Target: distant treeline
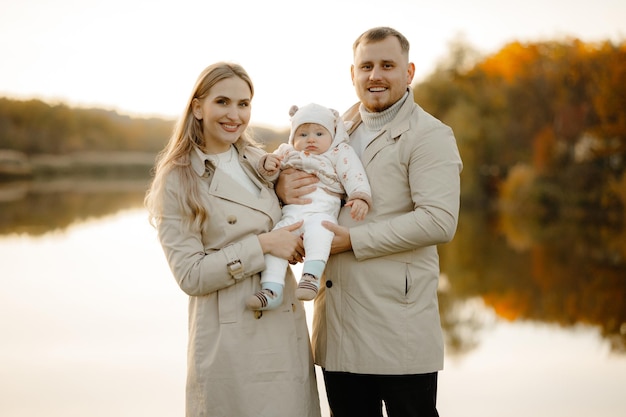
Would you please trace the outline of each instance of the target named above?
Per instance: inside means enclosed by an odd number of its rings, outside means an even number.
[[[117,112],[98,109],[71,108],[64,104],[51,105],[40,100],[19,101],[0,97],[0,148],[16,150],[28,155],[41,154],[59,155],[76,152],[91,151],[158,151],[168,139],[173,127],[173,121],[154,118],[150,119],[138,119],[118,114]]]
[[[129,151],[138,152],[158,152],[165,146],[173,130],[176,121],[158,118],[136,118],[120,114],[114,111],[98,109],[71,108],[64,104],[50,104],[36,99],[24,101],[0,97],[0,149],[8,149],[18,151],[30,156],[38,154],[61,155],[80,152],[104,151],[111,152]],[[270,129],[255,127],[253,130],[258,141],[272,145],[285,140],[288,132],[275,132]]]

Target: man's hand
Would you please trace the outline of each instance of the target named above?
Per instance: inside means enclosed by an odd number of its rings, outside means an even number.
[[[311,203],[311,199],[301,197],[314,191],[316,188],[315,184],[320,180],[314,175],[292,168],[288,168],[281,171],[275,186],[275,190],[277,195],[284,204],[307,204]]]
[[[333,232],[335,236],[332,241],[331,246],[330,254],[335,254],[347,251],[352,250],[351,240],[348,228],[338,225],[328,221],[323,221],[322,224],[325,228]]]

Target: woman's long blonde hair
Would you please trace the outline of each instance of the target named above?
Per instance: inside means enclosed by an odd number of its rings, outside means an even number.
[[[188,226],[198,227],[208,219],[208,212],[202,202],[199,185],[200,178],[193,171],[189,157],[195,145],[204,150],[205,144],[202,128],[202,121],[195,118],[192,112],[192,101],[197,98],[201,100],[206,97],[213,86],[220,81],[229,78],[238,77],[247,83],[251,92],[251,99],[254,94],[253,84],[249,76],[242,66],[233,63],[223,62],[218,62],[209,66],[202,71],[198,78],[182,115],[177,122],[173,132],[166,147],[157,155],[156,162],[153,172],[154,176],[151,185],[146,194],[144,201],[145,206],[148,210],[150,223],[156,227],[162,218],[163,210],[163,196],[167,174],[174,170],[178,171],[180,175],[180,189],[178,194],[180,206],[183,208],[185,221]],[[252,139],[247,128],[237,142],[243,141],[252,145],[257,145]]]

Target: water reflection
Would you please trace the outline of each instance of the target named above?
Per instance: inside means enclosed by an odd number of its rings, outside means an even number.
[[[174,416],[183,414],[186,340],[186,298],[174,282],[142,205],[147,180],[131,181],[61,181],[4,185],[0,192],[0,299],[4,314],[0,316],[1,415],[25,417],[83,415],[94,417]],[[492,219],[483,212],[464,210],[456,240],[441,247],[442,267],[441,307],[446,339],[446,369],[440,374],[439,405],[441,415],[466,417],[587,416],[620,417],[626,414],[622,396],[626,377],[626,356],[623,349],[624,297],[624,271],[619,255],[619,231],[588,227],[556,233],[556,225],[541,227],[515,219]],[[320,380],[324,416],[328,416]]]
[[[454,318],[454,304],[460,300],[479,297],[502,318],[509,320],[528,320],[564,326],[583,324],[598,326],[603,337],[608,341],[615,352],[626,353],[626,228],[608,229],[597,223],[544,222],[529,218],[513,218],[503,215],[495,219],[480,211],[464,211],[461,217],[458,233],[453,242],[442,247],[442,268],[450,280],[449,290],[443,299],[445,304],[442,310],[446,319],[446,329],[453,347],[463,352],[472,342],[456,335],[459,327],[476,326],[470,322],[459,323]],[[462,334],[467,334],[467,329],[463,329]]]
[[[589,223],[548,222],[531,218],[491,217],[483,210],[463,210],[457,235],[451,243],[440,247],[442,271],[441,311],[449,353],[462,354],[474,348],[478,342],[474,336],[480,329],[482,321],[467,314],[466,301],[477,298],[493,309],[499,317],[508,320],[528,320],[564,326],[583,324],[597,326],[615,352],[626,353],[626,227],[606,228],[601,222]],[[0,184],[0,235],[14,234],[41,235],[54,230],[62,230],[77,222],[110,215],[124,209],[141,207],[147,183],[146,179],[124,180],[61,180],[45,182],[31,182]]]
[[[32,181],[0,183],[0,235],[15,233],[25,233],[31,235],[40,235],[53,230],[62,230],[75,223],[90,218],[96,218],[109,215],[123,209],[141,206],[148,181],[144,179],[123,180],[67,179],[57,179],[49,181]]]

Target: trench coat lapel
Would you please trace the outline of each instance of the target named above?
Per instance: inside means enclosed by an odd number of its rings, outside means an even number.
[[[392,139],[387,130],[383,130],[364,150],[362,156],[362,163],[366,168],[374,157],[381,149],[394,143],[393,137]]]
[[[361,156],[361,160],[365,168],[369,164],[378,151],[394,142],[387,133],[387,129],[383,129],[378,135],[366,148]],[[345,120],[349,123],[348,134],[351,135],[362,122],[358,109],[359,107],[358,103],[350,108],[343,116]]]
[[[366,168],[378,152],[387,146],[394,144],[397,139],[404,133],[410,129],[410,115],[414,101],[408,99],[399,110],[395,123],[391,125],[386,125],[364,150],[361,160]],[[344,115],[345,120],[349,121],[351,125],[348,131],[351,135],[362,122],[359,112],[359,104],[357,103],[350,108]],[[413,97],[412,90],[409,89],[410,97]]]
[[[209,189],[210,194],[220,198],[258,210],[270,215],[269,210],[271,206],[270,193],[266,187],[261,184],[255,176],[250,176],[251,179],[260,190],[260,194],[256,196],[251,193],[241,185],[228,173],[220,169],[216,169],[213,174],[214,177],[210,184]]]
[[[243,169],[260,190],[260,192],[258,196],[252,194],[235,180],[228,172],[214,167],[200,156],[198,152],[193,151],[190,156],[192,166],[197,175],[201,176],[207,183],[209,187],[209,193],[216,197],[249,207],[262,212],[272,218],[273,200],[275,197],[268,188],[267,185],[263,184],[256,174],[248,165],[240,160]]]

